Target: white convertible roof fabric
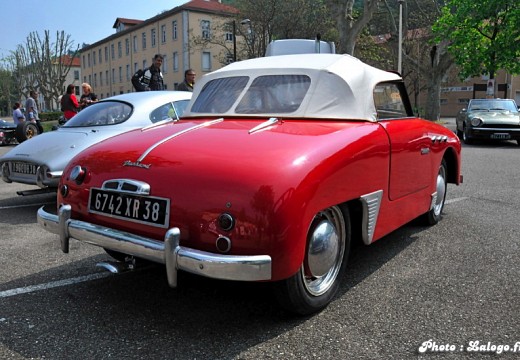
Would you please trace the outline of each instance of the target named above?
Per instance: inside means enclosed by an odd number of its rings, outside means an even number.
[[[376,121],[376,112],[373,96],[374,87],[379,83],[384,82],[402,80],[399,75],[372,67],[349,55],[323,54],[301,54],[266,57],[236,62],[202,77],[195,86],[193,97],[183,117],[213,115],[218,114],[227,117],[245,115],[251,117],[251,113],[234,112],[247,90],[242,92],[233,106],[223,112],[213,112],[197,111],[201,106],[193,106],[207,83],[222,78],[245,76],[249,78],[246,89],[251,85],[256,77],[272,75],[304,75],[310,77],[310,85],[300,105],[295,111],[283,114],[270,112],[261,113],[255,112],[253,116],[295,118],[346,119]]]

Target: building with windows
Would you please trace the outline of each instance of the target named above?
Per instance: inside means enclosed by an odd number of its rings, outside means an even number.
[[[137,70],[149,67],[155,54],[161,54],[164,58],[162,68],[165,87],[173,91],[184,79],[184,71],[191,68],[197,73],[197,78],[224,66],[229,58],[226,54],[234,46],[234,35],[231,31],[231,27],[224,25],[233,21],[232,16],[238,13],[236,9],[217,0],[192,0],[184,4],[167,11],[147,20],[140,20],[117,18],[114,24],[116,33],[82,49],[80,54],[81,62],[82,82],[88,82],[93,87],[93,91],[101,98],[134,91],[131,82],[131,77]]]
[[[503,98],[514,99],[516,103],[520,106],[520,76],[513,75],[503,70],[499,70],[495,76],[494,84],[489,80],[489,76],[485,75],[478,77],[469,78],[464,81],[459,81],[456,76],[447,77],[446,81],[442,84],[440,100],[442,116],[455,116],[461,109],[466,107],[470,99],[485,98],[489,96],[488,91],[488,85],[495,88],[495,93],[493,97],[498,98]],[[456,71],[456,65],[453,70]]]

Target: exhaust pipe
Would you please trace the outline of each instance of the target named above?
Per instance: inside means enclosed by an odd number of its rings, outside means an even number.
[[[105,261],[97,263],[96,266],[104,269],[112,273],[117,274],[118,274],[134,270],[135,268],[135,259],[134,261],[133,257],[131,261],[124,262],[110,261]]]

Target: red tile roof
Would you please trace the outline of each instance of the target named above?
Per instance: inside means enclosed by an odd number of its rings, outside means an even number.
[[[192,0],[180,6],[181,9],[196,10],[201,10],[214,12],[233,13],[238,13],[238,11],[235,7],[228,5],[223,4],[217,0]]]
[[[69,65],[71,61],[71,57],[68,55],[63,55],[60,59],[59,57],[59,62],[68,66],[68,63]],[[71,66],[74,67],[80,67],[80,58],[78,57],[74,57],[73,59],[72,57],[72,62]]]

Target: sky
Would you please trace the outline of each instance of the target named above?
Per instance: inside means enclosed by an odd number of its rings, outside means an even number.
[[[91,44],[115,33],[113,26],[117,17],[133,19],[145,20],[189,1],[190,0],[98,0],[78,1],[52,0],[25,0],[21,2],[6,0],[1,0],[0,8],[2,15],[0,38],[0,58],[7,56],[21,44],[25,44],[27,38],[31,32],[36,32],[43,38],[45,30],[49,30],[51,42],[56,40],[56,31],[63,31],[70,36],[70,41],[74,42],[73,48],[80,46],[84,43]]]

